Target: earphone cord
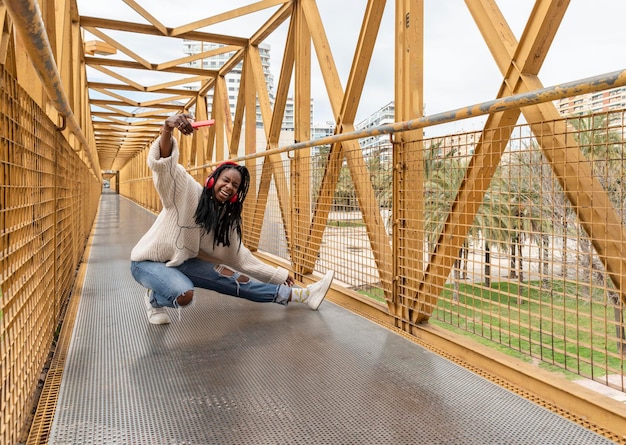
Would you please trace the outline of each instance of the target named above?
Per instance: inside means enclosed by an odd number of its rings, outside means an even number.
[[[175,240],[175,248],[181,250],[186,249],[193,253],[196,253],[195,250],[184,245],[179,246],[179,241],[182,235],[183,229],[194,229],[201,230],[201,237],[204,236],[205,232],[200,226],[196,225],[192,226],[188,226],[180,224],[180,212],[177,205],[176,199],[177,193],[176,189],[177,187],[177,183],[175,175],[172,169],[177,167],[174,163],[172,163],[169,170],[169,173],[172,179],[173,184],[172,191],[172,201],[176,214],[176,225],[180,228]]]

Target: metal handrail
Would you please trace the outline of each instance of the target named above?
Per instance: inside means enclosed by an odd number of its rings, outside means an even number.
[[[410,120],[383,125],[366,129],[337,134],[317,139],[291,144],[286,146],[230,159],[237,162],[310,147],[333,144],[339,142],[386,134],[408,131],[494,113],[543,103],[582,94],[601,91],[626,85],[626,69],[595,76],[505,97]],[[189,170],[197,170],[209,167],[216,164],[212,162]]]

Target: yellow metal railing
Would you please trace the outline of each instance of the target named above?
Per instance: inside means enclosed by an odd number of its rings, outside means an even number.
[[[308,141],[237,158],[250,168],[256,186],[247,203],[245,218],[245,242],[266,259],[291,267],[299,280],[308,281],[311,273],[334,269],[338,275],[333,297],[357,302],[370,313],[388,320],[403,334],[418,336],[434,326],[442,331],[459,333],[532,362],[553,366],[578,378],[589,378],[624,393],[624,283],[623,256],[624,180],[624,110],[560,120],[526,118],[533,125],[497,126],[492,130],[424,140],[413,136],[400,141],[394,137],[400,133],[476,116],[523,109],[573,95],[625,85],[626,75],[621,72],[521,94],[431,116],[362,131],[348,131],[317,141]],[[98,205],[101,184],[85,89],[77,65],[62,80],[56,72],[36,2],[5,2],[21,46],[29,51],[40,84],[25,65],[11,33],[3,40],[8,64],[2,68],[0,181],[1,315],[0,327],[1,403],[0,442],[15,443],[23,440],[28,415],[37,397],[37,384],[75,281],[76,273]],[[116,188],[125,196],[155,212],[161,207],[142,153],[121,170]],[[204,146],[196,139],[196,146],[183,145],[185,163],[201,182],[211,165],[193,165],[194,154],[204,160]],[[392,135],[366,152],[350,142],[379,135]],[[72,134],[64,137],[54,125],[53,106]],[[624,438],[624,422],[605,423]],[[21,88],[15,78],[14,65],[20,66]],[[614,409],[612,418],[625,419],[623,412]],[[68,98],[60,85],[69,84]],[[81,60],[81,53],[65,59]]]
[[[459,250],[443,259],[453,265],[448,275],[433,277],[443,283],[438,287],[405,286],[399,295],[394,281],[405,279],[394,270],[395,264],[411,264],[421,257],[425,276],[432,258],[443,251],[441,234],[450,218],[479,143],[486,136],[481,132],[463,133],[416,141],[423,147],[422,158],[404,166],[393,163],[395,144],[391,138],[352,153],[345,152],[345,157],[363,156],[367,171],[354,177],[344,159],[330,160],[331,144],[323,144],[309,151],[301,145],[316,145],[315,141],[298,145],[299,156],[293,146],[275,150],[279,157],[242,156],[256,181],[256,187],[250,192],[245,215],[245,243],[266,259],[299,270],[320,272],[335,270],[340,298],[357,301],[379,315],[374,318],[392,319],[414,334],[425,325],[405,311],[392,312],[395,305],[412,309],[420,299],[430,301],[428,325],[506,353],[522,361],[534,362],[568,375],[572,379],[590,379],[623,393],[626,389],[624,300],[604,265],[621,258],[603,259],[594,246],[617,242],[611,235],[622,230],[621,224],[601,239],[591,240],[578,216],[582,211],[572,201],[541,148],[545,143],[525,123],[488,135],[492,144],[505,147],[483,196],[475,203],[477,213],[456,215],[467,224],[466,235]],[[565,161],[569,170],[588,168],[601,187],[611,207],[595,211],[626,215],[626,147],[624,142],[626,109],[598,114],[577,116],[539,124],[583,156]],[[121,175],[120,192],[156,212],[160,205],[143,157],[137,157]],[[405,194],[400,205],[411,209],[421,203],[424,210],[412,220],[398,215],[393,206],[399,202],[393,191],[399,168],[423,171],[422,193]],[[384,241],[392,255],[380,255],[364,215],[379,214]],[[279,186],[273,177],[266,186],[262,178],[267,171],[280,172],[290,181],[286,202],[280,199]],[[336,173],[335,193],[328,199],[320,193],[328,170]],[[296,230],[293,215],[304,213],[311,223],[302,231]],[[401,246],[396,240],[407,236],[424,240],[423,245]],[[375,199],[365,202],[359,199],[358,190],[370,186]],[[297,180],[308,184],[309,196],[292,193]],[[316,206],[327,207],[328,213],[320,225],[315,225]],[[207,165],[189,169],[202,182]],[[368,138],[379,129],[355,133]],[[420,237],[408,232],[422,227]],[[266,203],[260,213],[258,203]]]
[[[17,83],[16,79],[0,66],[0,135],[0,284],[1,294],[0,319],[0,414],[1,422],[0,443],[19,443],[26,432],[22,430],[37,399],[37,387],[44,365],[53,351],[55,336],[75,281],[77,269],[85,248],[98,205],[101,187],[100,183],[42,110]]]
[[[15,30],[20,36],[35,69],[48,96],[69,130],[78,139],[77,151],[84,153],[85,159],[93,175],[100,178],[100,167],[97,157],[94,157],[95,145],[87,140],[78,118],[73,110],[63,85],[63,80],[57,66],[50,44],[43,19],[37,2],[33,0],[4,0],[4,5],[8,10],[14,22]]]
[[[436,302],[430,321],[437,325],[472,335],[494,346],[501,346],[586,378],[591,378],[621,391],[625,390],[623,301],[577,217],[577,209],[572,206],[540,149],[540,143],[527,124],[510,128],[511,137],[504,141],[506,148],[458,256],[449,260],[455,264],[441,289],[432,288],[430,298]],[[385,295],[392,294],[392,281],[384,281],[380,268],[392,269],[391,258],[378,265],[362,214],[379,211],[392,255],[405,262],[422,255],[425,263],[438,247],[439,235],[452,207],[481,134],[476,132],[420,141],[424,147],[423,165],[408,167],[424,170],[424,196],[413,195],[402,205],[410,207],[423,200],[425,208],[422,221],[424,245],[401,251],[393,242],[393,229],[403,235],[403,225],[415,226],[413,221],[394,221],[392,187],[394,172],[392,143],[384,140],[364,155],[368,171],[365,179],[374,189],[376,200],[363,207],[355,191],[358,186],[343,161],[332,167],[340,172],[329,212],[322,231],[320,249],[299,258],[314,265],[315,271],[335,270],[337,279],[355,297],[364,298],[384,313],[386,302]],[[626,183],[624,133],[624,110],[578,117],[542,124],[567,128],[565,139],[580,149],[619,215],[625,215]],[[249,217],[246,238],[261,252],[270,254],[297,269],[287,233],[293,233],[285,222],[275,184],[273,180],[265,198],[267,202],[261,223]],[[138,159],[122,177],[121,191],[155,211],[160,207],[144,162]],[[324,144],[303,160],[308,166],[311,195],[307,202],[315,203],[327,163],[329,146]],[[262,175],[263,161],[246,156],[245,161],[258,179]],[[293,177],[292,152],[281,159],[280,170]],[[415,301],[417,288],[405,296],[408,301]],[[301,207],[292,194],[290,208]],[[126,176],[132,169],[139,179],[131,180]],[[248,204],[248,213],[254,210],[253,197]]]

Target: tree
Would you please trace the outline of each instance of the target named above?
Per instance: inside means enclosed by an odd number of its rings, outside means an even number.
[[[429,252],[433,252],[440,233],[451,209],[452,203],[455,198],[466,171],[469,159],[467,156],[460,156],[456,150],[450,150],[444,153],[440,148],[440,144],[433,144],[426,151],[424,159],[425,183],[425,237]],[[453,299],[458,300],[459,291],[458,287],[459,273],[467,244],[464,244],[455,263],[453,271],[455,275]]]
[[[591,163],[593,172],[606,191],[613,206],[621,210],[622,222],[624,221],[624,199],[625,195],[624,184],[625,161],[624,156],[624,140],[621,132],[613,128],[613,123],[617,123],[616,128],[621,130],[622,113],[604,113],[568,119],[568,124],[576,130],[574,135],[582,153]],[[606,290],[605,300],[613,305],[618,350],[626,352],[626,343],[623,325],[624,319],[621,299],[612,282],[606,279],[606,273],[587,237],[581,237],[581,250],[589,259],[585,264],[590,264],[592,280]]]

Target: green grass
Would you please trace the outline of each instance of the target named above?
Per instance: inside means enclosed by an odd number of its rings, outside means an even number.
[[[366,290],[362,290],[358,292],[365,296],[373,299],[379,302],[384,303],[386,302],[383,289],[375,287]]]
[[[356,220],[329,220],[327,224],[327,226],[334,227],[365,227],[365,225],[363,221],[359,219],[358,220],[354,219]]]
[[[522,287],[516,282],[495,282],[488,288],[479,284],[460,283],[458,287],[458,300],[453,299],[454,290],[448,285],[438,300],[438,305],[429,321],[434,325],[468,337],[491,348],[526,361],[539,360],[542,368],[564,372],[569,376],[595,376],[626,371],[626,364],[620,357],[615,335],[613,307],[604,303],[602,293],[598,292],[589,296],[587,291],[574,283],[561,281],[535,281],[522,283]],[[384,302],[382,289],[371,289],[361,293],[378,301]]]

